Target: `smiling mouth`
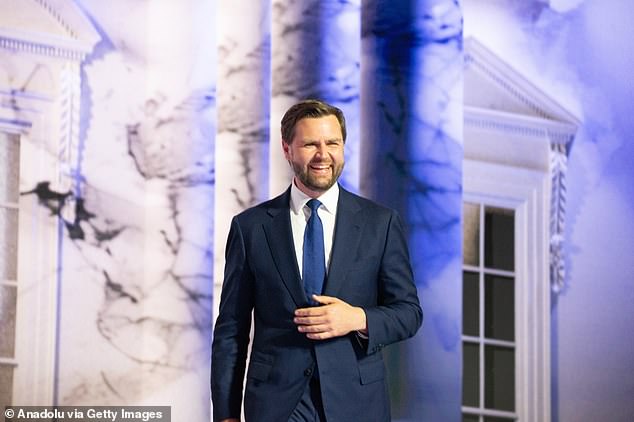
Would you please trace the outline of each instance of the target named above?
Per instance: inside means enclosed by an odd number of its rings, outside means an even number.
[[[318,173],[324,173],[330,170],[331,166],[328,164],[322,164],[316,165],[314,164],[309,166],[310,169]]]

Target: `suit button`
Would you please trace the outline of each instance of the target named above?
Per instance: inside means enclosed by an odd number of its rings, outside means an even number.
[[[307,377],[311,376],[313,372],[312,368],[308,368],[304,371],[304,375]]]

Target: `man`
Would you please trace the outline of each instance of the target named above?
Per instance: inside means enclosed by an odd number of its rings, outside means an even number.
[[[381,350],[384,346],[413,336],[421,325],[422,313],[413,280],[406,240],[400,219],[395,212],[346,191],[336,183],[344,166],[345,119],[340,109],[317,100],[306,100],[291,107],[282,118],[282,149],[295,175],[291,185],[283,194],[237,215],[232,221],[226,249],[225,277],[212,349],[212,370],[211,381],[214,421],[239,421],[244,377],[252,317],[255,324],[244,395],[244,413],[248,422],[357,422],[390,421],[390,411]]]

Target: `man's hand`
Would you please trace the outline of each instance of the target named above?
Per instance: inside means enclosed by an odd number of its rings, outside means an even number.
[[[367,335],[366,316],[362,308],[352,306],[336,297],[313,295],[313,299],[322,305],[313,307],[296,309],[294,321],[297,325],[300,332],[305,333],[309,339],[320,340],[343,336],[353,331],[359,331]]]

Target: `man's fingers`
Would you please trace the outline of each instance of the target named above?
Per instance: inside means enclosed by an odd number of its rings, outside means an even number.
[[[326,307],[320,306],[313,306],[315,307],[301,308],[295,310],[295,316],[317,316],[324,315],[327,311]],[[312,298],[319,303],[323,305],[338,304],[344,304],[345,302],[335,297],[317,295],[313,295]]]
[[[326,324],[320,325],[314,325],[310,326],[306,325],[302,325],[298,326],[299,332],[304,333],[306,337],[312,340],[322,340],[331,338],[339,336],[343,334],[337,331],[331,326]]]
[[[317,325],[299,325],[298,328],[299,331],[305,333],[325,333],[329,331],[330,331],[330,326],[325,324],[321,324]]]
[[[309,308],[305,308],[297,309],[295,312],[295,316],[298,317],[317,317],[325,315],[326,311],[321,307],[313,307]]]
[[[303,317],[295,317],[293,321],[297,324],[304,325],[310,325],[321,324],[327,322],[326,318],[322,316],[307,316]]]
[[[330,332],[321,332],[319,333],[308,333],[307,332],[306,337],[312,340],[323,340],[335,337],[337,336],[334,333]]]
[[[335,297],[320,295],[313,295],[312,298],[319,303],[325,305],[334,303],[341,302],[341,300]]]

